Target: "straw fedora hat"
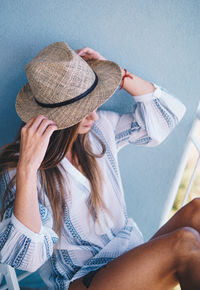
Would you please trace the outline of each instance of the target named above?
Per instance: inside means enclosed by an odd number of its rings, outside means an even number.
[[[33,58],[31,62],[27,64],[25,68],[28,81],[21,89],[18,94],[16,100],[16,111],[20,118],[26,123],[33,117],[37,117],[37,115],[41,114],[56,122],[58,129],[63,129],[78,123],[86,116],[95,109],[104,103],[107,99],[111,97],[118,87],[121,81],[121,69],[116,63],[106,60],[92,60],[86,61],[75,52],[64,42],[56,42],[44,48],[37,56]]]

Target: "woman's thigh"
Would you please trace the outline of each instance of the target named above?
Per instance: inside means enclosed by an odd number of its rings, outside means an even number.
[[[70,284],[69,290],[81,290],[85,289],[98,290],[121,290],[138,289],[147,290],[172,289],[177,284],[176,271],[175,267],[176,261],[174,250],[175,246],[175,239],[176,233],[169,233],[171,234],[164,235],[139,246],[129,251],[115,259],[97,272],[88,288],[83,283],[83,278],[78,279]]]

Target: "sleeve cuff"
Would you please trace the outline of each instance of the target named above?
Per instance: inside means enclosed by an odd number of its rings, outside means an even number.
[[[11,221],[15,228],[22,234],[23,234],[29,238],[33,240],[41,240],[41,238],[43,235],[43,229],[42,225],[39,233],[36,233],[32,231],[17,219],[14,214],[12,214],[11,219]]]

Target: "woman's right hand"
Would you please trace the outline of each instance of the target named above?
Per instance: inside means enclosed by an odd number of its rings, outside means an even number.
[[[29,170],[37,171],[39,168],[44,158],[49,142],[51,136],[54,131],[58,129],[58,128],[55,122],[49,119],[42,115],[40,115],[35,118],[30,119],[25,126],[21,129],[21,133],[20,152],[19,161],[17,167],[19,168],[23,167]]]
[[[85,61],[93,59],[100,60],[106,60],[106,58],[102,56],[99,52],[91,48],[87,47],[83,47],[82,49],[77,49],[76,52],[79,56],[81,56]]]

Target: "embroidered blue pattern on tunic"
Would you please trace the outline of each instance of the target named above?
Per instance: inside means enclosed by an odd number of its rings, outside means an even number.
[[[22,248],[18,255],[11,265],[12,265],[12,267],[16,268],[20,267],[21,263],[23,262],[24,258],[25,257],[31,242],[31,239],[30,239],[26,237],[25,237],[23,242],[21,246]]]
[[[98,265],[102,265],[106,264],[111,261],[112,261],[112,258],[104,257],[106,258],[97,258],[91,259],[91,260],[87,262],[87,266],[96,265],[94,266]]]
[[[0,251],[4,246],[5,244],[8,239],[9,233],[10,235],[11,230],[13,227],[12,223],[10,222],[7,226],[3,233],[0,234]]]
[[[4,173],[1,177],[0,182],[0,195],[1,199],[3,198],[3,194],[5,191],[7,187],[10,180],[10,176],[9,175],[8,170],[5,169]],[[12,189],[9,191],[5,201],[5,207],[7,207],[13,200],[14,202],[15,196],[16,188],[15,184]]]
[[[107,234],[103,234],[105,235],[101,235],[101,237],[106,244],[111,240],[109,239]],[[111,231],[112,233],[112,228]],[[114,236],[114,235],[113,234],[113,236]]]
[[[148,137],[143,137],[139,139],[138,139],[135,141],[130,141],[130,143],[137,145],[142,145],[147,144],[152,140],[151,137],[147,136]]]
[[[117,233],[114,229],[111,229],[111,232],[114,237],[116,237]]]
[[[106,147],[106,154],[110,163],[111,166],[114,171],[115,174],[111,177],[114,177],[115,181],[115,183],[119,188],[119,183],[118,179],[120,178],[117,167],[116,162],[109,145],[108,144],[105,138],[103,133],[95,123],[92,128],[101,139],[104,143]],[[128,217],[127,212],[125,207],[123,207],[123,209],[126,220],[127,222]],[[118,191],[120,190],[117,190],[117,194],[116,195],[118,198],[119,200]],[[113,185],[114,187],[114,184]]]
[[[41,218],[44,224],[49,218],[49,214],[46,208],[40,203],[39,202],[39,207]]]
[[[163,106],[161,107],[159,100],[160,99],[154,99],[153,101],[154,103],[161,113],[163,117],[167,123],[169,128],[173,128],[174,127],[173,122],[173,120],[168,111],[166,109],[165,110]],[[175,124],[177,123],[177,118],[174,118]]]
[[[5,218],[6,219],[11,217],[13,212],[13,207],[8,207],[5,212],[4,214]]]
[[[54,245],[55,244],[56,244],[58,240],[58,238],[56,237],[51,237],[51,239]]]
[[[48,240],[46,236],[44,236],[44,241],[47,254],[47,258],[50,258],[51,254],[50,256],[50,252]]]
[[[125,130],[115,135],[115,138],[117,142],[120,142],[122,138],[124,141],[124,137],[129,136],[133,133],[131,132],[138,131],[141,129],[141,128],[137,122],[135,121],[134,120],[131,124],[131,125],[130,129]]]
[[[112,165],[112,167],[117,176],[119,176],[119,175],[116,164],[115,163],[115,159],[110,149],[104,136],[102,132],[96,125],[95,123],[92,128],[97,134],[101,139],[105,145],[106,147],[106,155],[107,155],[111,165]]]
[[[66,264],[69,265],[70,265],[70,266],[74,271],[75,272],[76,272],[81,268],[77,266],[73,264],[73,263],[67,250],[60,250],[61,256]]]
[[[11,254],[11,256],[4,262],[9,264],[13,267],[16,268],[20,267],[21,264],[24,258],[25,257],[28,250],[29,246],[31,242],[31,240],[23,235],[22,235],[17,245],[15,245],[16,247],[16,252]]]
[[[55,250],[53,254],[49,260],[53,269],[53,272],[56,274],[52,276],[54,282],[58,288],[55,289],[65,289],[66,281],[70,280],[73,276],[74,275],[74,271],[78,271],[80,267],[72,267],[72,270],[70,270],[68,266],[67,268],[64,263],[61,262],[61,260],[60,256],[63,256],[63,253],[57,250]],[[57,262],[58,260],[60,261],[59,270],[57,266]],[[71,265],[73,263],[70,263],[70,267]],[[66,254],[65,257],[66,259]],[[69,263],[69,260],[68,261]]]
[[[87,241],[81,239],[80,235],[79,235],[70,219],[69,210],[67,203],[66,204],[66,213],[64,218],[65,224],[70,232],[73,238],[75,238],[75,240],[73,242],[77,245],[81,245],[86,246],[92,251],[93,255],[97,254],[101,249],[102,248],[98,246]]]

